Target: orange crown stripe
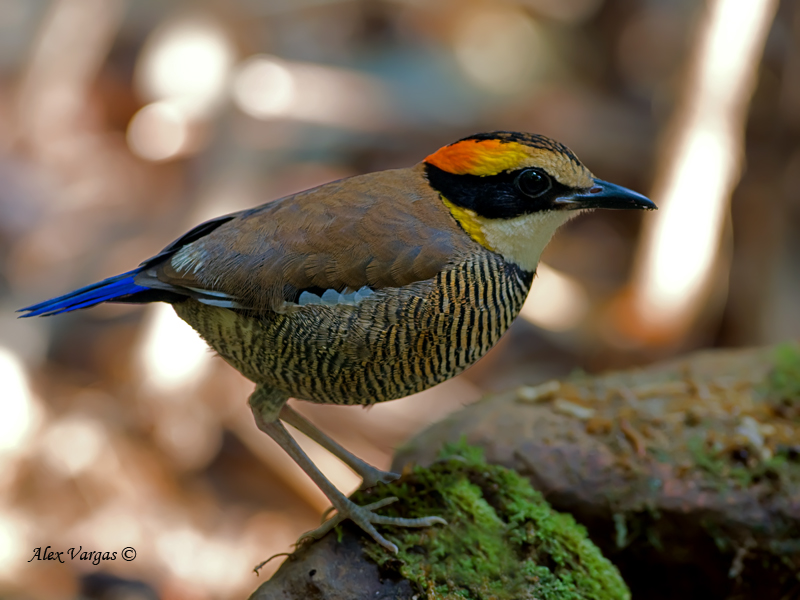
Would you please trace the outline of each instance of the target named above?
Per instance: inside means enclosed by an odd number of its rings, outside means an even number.
[[[452,174],[461,175],[467,174],[479,176],[492,176],[508,170],[513,170],[523,165],[531,157],[522,144],[497,140],[465,140],[444,147],[427,157],[426,162]]]

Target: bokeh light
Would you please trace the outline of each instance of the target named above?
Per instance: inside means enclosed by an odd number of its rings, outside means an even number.
[[[13,511],[0,511],[0,580],[12,574],[14,570],[19,568],[19,564],[28,559],[25,555],[29,547],[29,537],[27,533],[27,519]]]
[[[186,109],[195,113],[203,114],[213,109],[224,99],[230,70],[235,60],[235,49],[228,35],[216,20],[206,15],[183,15],[166,22],[153,32],[143,48],[137,64],[135,80],[143,96],[149,100],[178,100]]]
[[[0,456],[13,454],[17,451],[29,440],[39,424],[42,416],[40,408],[30,389],[24,365],[11,351],[0,346],[0,410]]]
[[[191,327],[179,318],[168,304],[155,304],[148,308],[148,316],[139,348],[139,362],[146,385],[153,389],[167,392],[176,390],[199,381],[212,358],[212,354],[205,343]]]
[[[576,328],[588,315],[590,304],[588,295],[579,282],[565,274],[550,267],[544,263],[539,263],[536,280],[520,313],[522,318],[544,329],[552,331],[566,331]]]
[[[652,273],[653,283],[646,288],[646,303],[650,313],[668,321],[687,299],[695,298],[706,281],[716,256],[725,205],[725,192],[729,190],[729,179],[735,166],[731,140],[704,128],[699,128],[688,135],[684,146],[678,150],[681,160],[675,177],[664,194],[663,216],[655,233],[654,244],[657,248],[654,261],[648,272]]]
[[[235,78],[233,88],[234,99],[242,111],[256,118],[263,119],[287,114],[296,97],[296,85],[292,73],[281,60],[275,57],[262,55],[251,57],[240,66]]]
[[[230,579],[238,574],[240,580],[247,571],[245,566],[249,557],[247,551],[233,539],[225,541],[206,536],[187,526],[168,527],[159,534],[156,540],[156,547],[163,560],[177,577],[213,594],[223,592],[230,587]]]
[[[518,91],[529,85],[534,75],[540,74],[548,63],[549,49],[542,37],[544,33],[530,15],[519,7],[501,2],[473,4],[469,9],[459,14],[454,23],[453,42],[456,59],[467,76],[484,89],[494,92],[503,93]]]
[[[349,70],[296,61],[288,61],[268,55],[257,55],[249,58],[240,65],[235,75],[232,89],[234,102],[246,114],[260,120],[284,119],[358,130],[371,130],[386,127],[391,118],[391,101],[381,84],[369,76]]]
[[[177,102],[161,101],[146,105],[137,112],[131,120],[128,127],[127,136],[128,145],[135,154],[144,159],[154,161],[162,161],[178,157],[187,150],[190,134],[190,126],[187,111],[183,110]]]
[[[81,416],[75,415],[54,422],[45,431],[41,441],[46,460],[56,472],[73,477],[79,474],[96,463],[101,453],[107,452],[107,440],[102,425],[93,419]]]
[[[219,22],[209,15],[197,13],[176,16],[164,23],[151,34],[144,46],[137,62],[134,81],[141,96],[151,102],[140,109],[128,124],[127,139],[131,151],[139,157],[152,161],[164,161],[199,151],[206,140],[203,134],[207,119],[222,107],[228,95],[230,73],[236,58],[236,50],[228,34]]]

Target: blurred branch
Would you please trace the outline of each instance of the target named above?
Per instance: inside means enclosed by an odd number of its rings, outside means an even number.
[[[684,340],[709,300],[714,284],[721,280],[720,243],[731,194],[738,181],[743,158],[744,131],[750,102],[766,38],[778,4],[776,0],[762,0],[743,3],[732,0],[712,0],[701,22],[696,45],[690,58],[688,74],[679,107],[674,115],[663,150],[652,197],[661,209],[652,219],[648,219],[632,281],[631,293],[618,313],[617,327],[625,336],[646,344],[669,346]]]
[[[19,127],[17,136],[28,142],[37,154],[46,154],[47,147],[59,133],[73,130],[75,119],[83,109],[88,89],[96,77],[107,55],[121,22],[124,4],[122,0],[57,0],[50,7],[42,23],[22,79],[18,95]]]

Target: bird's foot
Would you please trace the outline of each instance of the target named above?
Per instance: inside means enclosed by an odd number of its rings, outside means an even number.
[[[401,475],[393,472],[383,471],[372,466],[367,463],[363,463],[360,467],[358,473],[362,478],[362,483],[359,489],[365,489],[370,488],[380,483],[388,484],[399,479]],[[325,522],[330,514],[336,510],[336,507],[330,505],[323,513],[321,517],[321,522]]]
[[[344,502],[336,501],[342,506],[335,506],[337,513],[318,528],[303,534],[298,541],[298,545],[307,539],[319,539],[330,531],[345,519],[350,519],[388,551],[396,554],[398,550],[397,546],[386,539],[376,531],[374,525],[391,525],[401,527],[426,527],[438,524],[448,524],[445,520],[436,516],[411,519],[377,515],[374,511],[398,500],[396,497],[391,497],[363,506],[359,506],[345,497]]]
[[[365,463],[358,473],[362,478],[362,483],[361,488],[364,489],[372,487],[380,483],[388,484],[400,478],[399,474],[387,471],[383,471],[366,463]]]

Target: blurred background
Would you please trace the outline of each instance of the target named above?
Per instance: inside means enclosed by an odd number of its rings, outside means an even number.
[[[523,316],[490,355],[463,375],[421,395],[365,409],[295,404],[298,409],[356,454],[385,469],[394,448],[427,424],[494,390],[535,383],[579,369],[590,371],[644,364],[701,347],[758,345],[800,337],[800,4],[786,0],[232,0],[0,0],[0,596],[32,599],[101,598],[231,599],[245,597],[259,582],[251,567],[274,553],[286,552],[301,532],[315,527],[328,502],[282,451],[255,428],[245,402],[253,386],[211,353],[167,305],[132,307],[108,305],[47,319],[16,320],[15,310],[134,267],[194,225],[208,218],[250,206],[341,177],[413,164],[446,143],[476,132],[503,129],[543,133],[569,145],[597,176],[648,194],[661,207],[657,213],[601,212],[573,220],[551,243]],[[325,473],[346,493],[359,485],[354,473],[298,434],[302,444]],[[115,561],[28,562],[36,547],[118,553]],[[135,561],[121,560],[124,547],[136,548]],[[261,579],[278,568],[280,557],[262,569]]]

